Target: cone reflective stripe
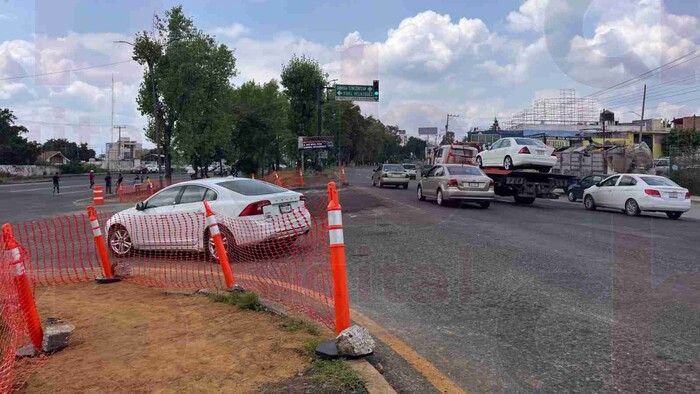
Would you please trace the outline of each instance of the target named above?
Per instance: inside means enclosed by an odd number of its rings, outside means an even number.
[[[103,237],[101,231],[96,211],[94,207],[88,205],[87,211],[93,233],[97,252],[99,256],[103,271],[104,278],[108,279],[112,279],[114,278],[111,265]]]
[[[227,254],[226,247],[223,242],[218,224],[216,218],[207,201],[203,201],[206,214],[206,225],[209,230],[210,237],[212,237],[214,241],[216,252],[225,280],[227,288],[233,288],[235,284],[234,274],[233,274]],[[203,245],[208,249],[209,245]]]
[[[347,183],[347,177],[345,171],[345,167],[343,164],[341,167],[341,175],[342,173],[341,181],[343,185],[346,185]]]
[[[278,186],[282,186],[282,184],[279,176],[277,172],[275,171],[273,171],[273,173],[276,179],[276,183]]]
[[[304,179],[303,172],[301,168],[299,168],[299,178],[300,186],[303,187],[304,187]]]
[[[349,298],[348,295],[346,266],[342,219],[342,208],[339,202],[338,193],[334,182],[328,182],[328,189],[329,203],[327,208],[329,236],[329,241],[331,252],[331,267],[333,278],[333,286],[335,319],[336,333],[338,334],[342,331],[350,326]]]
[[[14,265],[15,276],[14,281],[18,296],[19,305],[28,329],[32,345],[37,352],[41,352],[43,339],[43,331],[29,280],[26,274],[25,264],[22,255],[19,243],[15,240],[10,224],[4,224],[2,227],[2,234],[5,251],[9,251],[12,260],[10,264]]]
[[[123,185],[121,182],[118,187],[118,198],[121,203],[123,199]]]
[[[93,204],[96,205],[103,205],[104,203],[104,196],[102,186],[94,186],[93,193]]]

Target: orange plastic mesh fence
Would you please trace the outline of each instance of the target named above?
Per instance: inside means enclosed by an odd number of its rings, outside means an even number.
[[[332,291],[326,210],[327,200],[319,195],[308,200],[264,208],[265,215],[239,217],[237,213],[227,214],[225,207],[218,211],[216,202],[211,202],[227,251],[237,285],[260,293],[263,298],[274,300],[306,313],[311,317],[329,326],[333,327]],[[107,245],[110,262],[116,275],[126,275],[125,280],[166,288],[210,289],[226,287],[221,267],[218,263],[207,227],[203,203],[197,202],[121,212],[98,211],[98,220],[103,242]],[[13,224],[15,237],[26,249],[29,256],[26,260],[28,276],[36,283],[42,285],[64,284],[90,280],[102,275],[102,266],[95,245],[95,239],[87,213],[75,213],[57,217],[35,220]]]
[[[19,297],[15,283],[15,266],[11,264],[13,260],[10,251],[6,251],[2,240],[0,240],[0,394],[8,393],[22,385],[33,371],[45,361],[45,357],[37,357],[17,359],[16,353],[19,348],[31,343],[27,326],[20,308]],[[28,257],[26,251],[22,250],[23,259]]]
[[[342,176],[339,169],[335,169],[327,170],[321,173],[317,172],[313,173],[305,172],[303,178],[300,175],[298,169],[294,169],[290,170],[276,171],[277,177],[274,172],[263,177],[264,180],[270,183],[279,185],[288,188],[294,188],[324,185],[331,181],[334,181],[340,183],[342,180]]]

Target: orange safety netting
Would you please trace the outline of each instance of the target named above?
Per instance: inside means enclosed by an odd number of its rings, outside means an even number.
[[[287,188],[295,188],[319,186],[326,185],[328,182],[333,181],[340,183],[345,181],[342,176],[340,169],[329,170],[324,172],[306,173],[300,174],[299,169],[288,170],[274,171],[263,177],[262,179],[268,182]]]
[[[212,207],[227,244],[227,253],[238,285],[259,293],[264,298],[281,302],[331,327],[333,323],[332,296],[326,211],[327,199],[318,197],[309,199],[289,212],[262,220],[228,216]],[[99,225],[109,253],[110,262],[116,274],[128,273],[126,280],[166,288],[212,289],[226,287],[221,267],[209,249],[209,238],[202,206],[199,212],[173,212],[178,206],[161,207],[146,211],[134,211],[117,213],[106,210],[98,210]],[[75,213],[56,217],[13,223],[15,238],[25,247],[29,256],[26,260],[28,276],[36,283],[42,285],[56,285],[92,280],[102,275],[102,268],[87,213]],[[120,253],[120,241],[131,248],[127,253]]]

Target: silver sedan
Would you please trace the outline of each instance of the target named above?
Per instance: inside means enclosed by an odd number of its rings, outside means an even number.
[[[417,194],[420,201],[425,200],[427,197],[436,199],[438,205],[446,205],[449,201],[470,202],[477,203],[483,208],[488,208],[494,197],[494,182],[477,167],[468,165],[456,164],[441,164],[432,167],[419,182],[417,189]]]

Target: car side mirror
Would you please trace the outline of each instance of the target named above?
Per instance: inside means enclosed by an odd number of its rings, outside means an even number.
[[[146,205],[145,202],[139,202],[138,204],[137,202],[135,209],[138,211],[142,211],[146,209]]]
[[[595,186],[600,187],[602,186],[602,182],[599,182],[595,184]]]

